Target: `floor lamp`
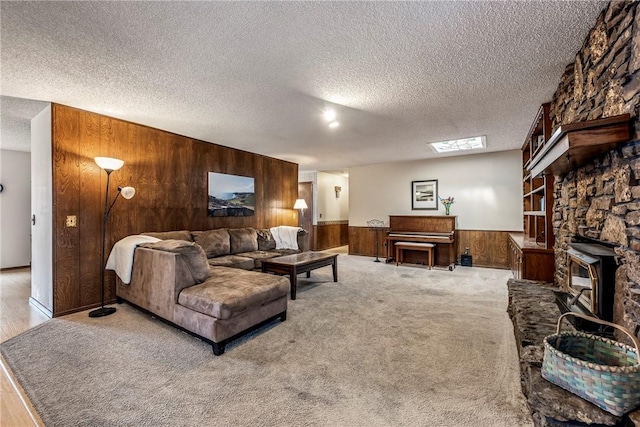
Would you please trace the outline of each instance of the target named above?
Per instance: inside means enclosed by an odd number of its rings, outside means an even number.
[[[299,223],[300,227],[304,228],[304,222],[303,224],[304,218],[304,209],[308,208],[308,207],[305,200],[303,199],[296,199],[295,203],[293,207],[294,209],[298,209],[300,212],[300,218]]]
[[[96,163],[100,168],[104,169],[107,174],[107,179],[104,206],[103,222],[102,227],[102,236],[101,261],[100,272],[101,294],[101,307],[88,313],[90,317],[103,317],[112,314],[116,311],[116,307],[104,307],[105,293],[105,251],[107,223],[109,216],[111,210],[120,195],[126,199],[131,199],[135,194],[135,189],[132,187],[119,187],[116,196],[110,206],[108,204],[110,174],[114,171],[119,169],[124,165],[124,161],[118,159],[105,157],[94,157]]]

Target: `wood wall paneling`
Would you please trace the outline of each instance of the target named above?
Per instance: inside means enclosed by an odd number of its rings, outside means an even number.
[[[101,179],[95,179],[105,172],[97,166],[91,155],[100,150],[101,139],[100,134],[101,130],[100,118],[94,115],[82,115],[80,119],[82,132],[79,136],[79,148],[80,186],[81,190],[79,194],[80,199],[79,206],[99,208],[104,202],[104,189],[101,184]],[[101,232],[102,217],[99,213],[85,210],[85,213],[77,218],[78,233],[80,237],[79,242],[80,269],[79,278],[80,306],[88,306],[95,302],[94,295],[101,293],[101,286],[99,282],[100,266],[94,257],[101,252],[101,240],[93,238],[82,238],[86,236],[99,236]],[[78,211],[70,214],[77,215]]]
[[[469,248],[470,252],[472,256],[473,266],[484,267],[507,269],[509,268],[508,241],[509,231],[458,230],[456,230],[456,243],[457,247],[456,252],[458,261],[460,259],[460,255],[464,253],[465,248]]]
[[[53,181],[53,232],[54,246],[53,279],[55,284],[61,284],[53,288],[53,312],[65,313],[72,307],[81,307],[79,284],[80,261],[79,244],[79,228],[65,228],[66,215],[81,215],[79,197],[79,155],[80,119],[78,111],[66,111],[52,117],[53,131],[60,143],[60,147],[53,147],[52,156],[54,174]]]
[[[224,227],[252,227],[261,228],[282,225],[298,225],[292,208],[297,196],[298,165],[292,163],[222,146],[65,106],[52,104],[52,122],[54,250],[53,316],[99,306],[101,297],[99,280],[102,216],[107,174],[95,165],[93,158],[97,156],[117,157],[125,161],[124,167],[111,173],[109,203],[113,202],[118,186],[133,186],[137,191],[132,200],[118,199],[111,212],[107,233],[107,255],[115,242],[128,235],[149,231],[188,230],[201,230]],[[207,216],[208,189],[207,176],[209,171],[254,177],[256,188],[256,215],[249,217],[233,217],[213,218]],[[108,304],[115,299],[115,284],[113,272],[106,273],[106,297]],[[66,215],[77,215],[77,228],[65,228]]]
[[[326,224],[320,223],[315,228],[316,250],[322,250],[347,245],[349,244],[349,228],[348,223],[332,223]]]
[[[348,226],[348,234],[349,254],[353,255],[370,256],[375,257],[375,236],[376,232],[367,227],[357,226]],[[380,259],[384,259],[386,255],[386,237],[388,230],[378,231],[378,251]]]

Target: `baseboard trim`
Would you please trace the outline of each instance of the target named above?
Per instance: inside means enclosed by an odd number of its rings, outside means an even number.
[[[29,303],[40,311],[44,314],[50,318],[54,317],[52,311],[47,308],[41,303],[32,297],[29,297]]]
[[[30,265],[23,265],[25,266],[20,266],[10,267],[0,268],[0,271],[8,271],[22,269],[29,268],[32,266]]]

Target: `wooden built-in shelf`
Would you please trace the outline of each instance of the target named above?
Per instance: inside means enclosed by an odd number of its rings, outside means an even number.
[[[531,172],[532,176],[536,176],[544,172],[558,176],[583,165],[594,158],[615,148],[621,143],[627,142],[630,138],[629,122],[630,114],[624,114],[618,116],[574,123],[560,126],[537,154],[528,163],[527,169]]]
[[[524,197],[527,197],[534,194],[539,193],[544,193],[544,189],[545,189],[544,185],[542,185],[525,194]]]
[[[509,256],[511,270],[516,278],[551,281],[554,275],[554,237],[552,225],[553,209],[553,187],[554,179],[553,175],[532,173],[530,169],[537,156],[544,152],[546,145],[551,137],[551,124],[550,103],[545,103],[540,106],[522,147],[523,181],[522,185],[523,195],[523,233],[509,233]]]

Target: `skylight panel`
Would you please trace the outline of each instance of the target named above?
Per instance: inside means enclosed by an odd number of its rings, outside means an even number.
[[[486,136],[477,136],[468,138],[430,143],[431,147],[438,153],[444,153],[467,150],[486,148]]]

